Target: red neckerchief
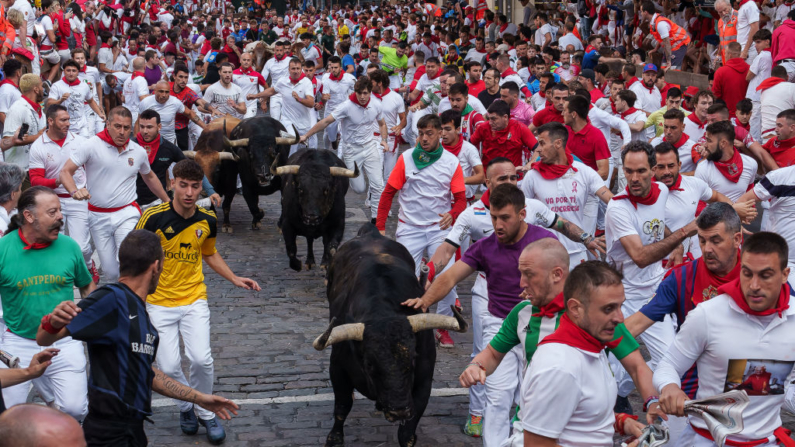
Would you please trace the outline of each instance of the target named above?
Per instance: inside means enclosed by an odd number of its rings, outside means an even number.
[[[376,94],[374,93],[376,97],[380,100],[384,98],[383,97],[387,96],[391,91],[391,89],[387,87],[382,93],[383,94]]]
[[[241,65],[241,67],[237,69],[239,70],[240,74],[247,75],[253,71],[253,68],[251,67],[247,68],[249,69],[244,69]]]
[[[363,104],[360,104],[356,95],[354,91],[349,97],[349,99],[355,104],[361,107],[366,108],[368,105],[370,101],[370,99],[368,99],[367,103]]]
[[[538,93],[541,98],[545,98],[546,96],[545,91],[539,91]]]
[[[787,82],[786,80],[776,77],[769,77],[760,83],[756,90],[757,91],[763,91],[767,89],[771,88],[783,82]]]
[[[21,240],[24,245],[23,249],[26,250],[32,250],[30,249],[36,250],[45,248],[51,245],[52,242],[42,243],[37,242],[32,244],[27,241],[24,236],[21,227],[18,231],[19,236]]]
[[[629,89],[634,83],[639,82],[639,79],[635,76],[634,76],[628,80],[626,86],[627,89]]]
[[[279,62],[280,62],[286,58],[287,56],[286,52],[285,54],[282,55],[282,57],[279,57],[274,55],[274,58]]]
[[[720,277],[709,271],[703,259],[697,264],[692,300],[693,304],[697,305],[718,295],[709,292],[715,292],[724,285],[739,278],[741,267],[739,249],[736,265],[726,276]]]
[[[305,74],[302,72],[300,76],[297,80],[293,80],[292,78],[288,76],[288,78],[293,85],[294,85],[298,84],[301,80],[305,78]]]
[[[722,162],[718,161],[714,163],[716,167],[725,178],[734,183],[738,183],[743,170],[743,163],[742,158],[738,150],[735,149],[731,159],[726,162]]]
[[[686,117],[689,119],[698,126],[699,129],[704,129],[705,125],[706,127],[706,122],[703,122],[697,117],[695,111]]]
[[[160,146],[161,140],[159,135],[152,141],[148,143],[144,140],[143,136],[139,133],[136,135],[136,139],[138,142],[147,152],[150,165],[154,162],[155,158]]]
[[[87,65],[84,65],[83,67],[79,69],[79,72],[82,73],[86,73],[87,67]]]
[[[436,75],[432,77],[428,76],[429,81],[430,80],[434,80],[437,79],[440,75],[442,71],[441,69],[438,69]],[[426,75],[427,77],[427,73],[426,71]]]
[[[0,86],[7,84],[9,84],[13,86],[18,89],[19,88],[17,84],[12,81],[14,80],[8,79],[4,79],[4,80],[0,82]]]
[[[487,189],[482,195],[480,199],[480,200],[483,204],[485,208],[490,209],[490,199],[489,201],[490,195],[490,190]]]
[[[585,52],[586,54],[590,52],[591,51],[595,50],[595,49],[592,45],[588,45],[587,47],[586,45]]]
[[[41,105],[35,102],[30,100],[30,99],[23,95],[22,98],[30,104],[37,113],[39,118],[43,117],[42,116],[42,109]]]
[[[641,198],[631,195],[628,189],[628,186],[622,194],[617,195],[612,198],[612,200],[617,200],[628,199],[633,205],[637,209],[637,204],[646,205],[651,205],[657,202],[660,192],[660,188],[656,182],[652,182],[651,185],[650,192],[644,197]]]
[[[340,81],[343,79],[344,75],[344,74],[341,70],[338,77],[336,77],[330,73],[330,77],[329,79],[333,81]]]
[[[740,285],[740,279],[738,278],[722,286],[718,290],[718,294],[728,294],[741,309],[749,315],[762,316],[772,315],[776,313],[781,317],[783,312],[789,308],[790,289],[789,284],[784,284],[781,289],[778,301],[776,307],[763,311],[755,311],[751,309],[746,301]]]
[[[505,31],[505,28],[506,30],[509,24],[510,23],[500,24],[500,31],[501,33]]]
[[[64,139],[56,140],[51,138],[51,141],[55,143],[60,147],[63,147],[64,143],[65,143],[66,137],[62,138]]]
[[[684,145],[689,139],[688,135],[684,133],[683,132],[680,138],[676,143],[672,143],[673,146],[677,149],[678,149]],[[663,141],[670,143],[665,137],[663,137]]]
[[[560,320],[558,328],[551,334],[538,343],[538,346],[548,343],[558,343],[567,345],[587,352],[598,353],[602,351],[606,348],[616,348],[624,338],[622,337],[607,343],[603,343],[572,322],[567,313],[564,313]]]
[[[650,94],[654,92],[653,91],[655,87],[655,86],[653,83],[651,87],[647,87],[645,83],[641,82],[640,81],[640,85],[644,88],[648,90]]]
[[[733,126],[742,128],[750,132],[750,121],[744,124],[735,116],[736,117],[732,117],[730,121]]]
[[[614,101],[611,99],[610,103],[612,112],[615,115],[619,114],[619,113],[616,108]]]
[[[621,112],[620,115],[622,119],[624,119],[629,115],[633,114],[633,113],[637,112],[637,109],[633,107],[632,107],[623,112]]]
[[[785,140],[779,140],[777,136],[773,138],[766,144],[763,147],[769,151],[772,155],[776,155],[782,152],[787,151],[795,147],[795,137]]]
[[[737,9],[739,10],[742,6],[752,0],[742,0],[739,5]]]
[[[558,165],[546,164],[539,161],[532,163],[531,168],[539,172],[542,177],[547,180],[553,180],[559,178],[571,169],[577,172],[577,169],[572,166],[573,158],[570,152],[566,150],[566,160],[567,164],[563,165]]]
[[[513,74],[517,74],[513,69],[509,68],[500,74],[501,78],[505,79],[504,78]]]
[[[457,144],[450,146],[449,146],[442,144],[443,148],[457,157],[458,157],[463,145],[464,139],[459,136]]]
[[[101,48],[111,48],[111,46],[105,43],[102,43],[101,46]]]
[[[131,79],[135,79],[135,78],[144,76],[144,73],[135,71],[137,72],[133,72]]]
[[[556,314],[563,310],[565,306],[564,299],[562,291],[550,302],[543,306],[539,308],[539,312],[531,315],[532,317],[553,318],[557,315]]]
[[[129,141],[129,137],[127,139],[123,145],[119,146],[117,145],[109,134],[107,127],[106,129],[96,135],[103,141],[119,149],[126,147]]]
[[[73,82],[68,81],[65,77],[61,79],[63,80],[63,82],[72,87],[79,85],[82,82],[77,77]]]
[[[674,184],[669,187],[668,188],[669,191],[683,191],[685,190],[681,187],[682,175],[677,175],[677,179],[674,183]],[[653,177],[653,181],[656,181],[656,178]]]

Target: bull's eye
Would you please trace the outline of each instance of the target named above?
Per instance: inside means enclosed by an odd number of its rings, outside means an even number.
[[[327,188],[325,191],[324,189],[324,195],[328,195],[329,190],[328,192]]]
[[[302,194],[304,191],[301,187],[300,189],[299,187],[298,192]]]

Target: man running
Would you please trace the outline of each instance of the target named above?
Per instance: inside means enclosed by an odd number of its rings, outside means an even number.
[[[260,94],[266,99],[275,95],[280,95],[280,120],[289,133],[294,125],[299,134],[296,137],[306,134],[317,122],[317,114],[312,112],[315,105],[314,88],[310,79],[306,78],[302,70],[302,63],[297,57],[289,60],[289,75],[274,82],[272,86]],[[317,139],[313,138],[302,143],[313,148],[317,148]],[[290,156],[300,149],[299,144],[291,145]],[[262,107],[267,107],[265,100]]]

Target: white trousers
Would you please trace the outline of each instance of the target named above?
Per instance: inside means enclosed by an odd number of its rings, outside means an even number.
[[[189,305],[176,307],[167,307],[147,304],[147,312],[160,337],[160,341],[156,358],[158,366],[164,373],[185,385],[207,394],[212,394],[213,385],[214,367],[210,344],[210,311],[206,300],[201,299]],[[188,382],[182,370],[179,340],[181,334],[185,349],[185,353],[190,363],[190,381]],[[199,417],[204,420],[212,419],[215,414],[196,405],[196,410]],[[174,400],[181,412],[188,411],[193,407],[192,403]]]
[[[253,105],[248,105],[247,103],[247,109],[244,118],[249,118],[254,117],[257,115],[258,111],[258,104],[256,100]]]
[[[399,222],[397,228],[395,236],[396,241],[405,246],[413,258],[415,263],[415,274],[419,277],[423,254],[427,253],[429,258],[445,240],[449,230],[441,230],[437,224],[426,226],[417,226],[408,224],[403,222]],[[437,309],[436,313],[449,316],[453,315],[450,306],[454,305],[458,294],[454,287],[437,305]],[[448,270],[453,266],[454,262],[449,262],[442,272],[437,272],[437,276]]]
[[[328,141],[327,149],[331,150],[332,148],[330,144],[336,141],[339,133],[339,121],[336,120],[330,124],[325,128],[324,135],[324,142]],[[331,111],[326,112],[330,113]]]
[[[307,140],[306,145],[301,144],[297,144],[291,145],[289,156],[291,156],[295,153],[301,149],[306,148],[317,149],[317,135],[314,135]],[[285,121],[283,123],[286,129],[288,134],[293,135],[293,123]],[[295,130],[300,134],[293,136],[298,136],[306,134],[309,130],[309,128],[303,128],[296,125]]]
[[[510,437],[510,411],[513,403],[520,400],[521,385],[524,368],[525,357],[522,351],[523,347],[520,343],[507,353],[496,369],[486,380],[486,402],[483,426],[483,447],[499,447]],[[498,332],[504,320],[488,313],[483,320],[484,346],[488,344]]]
[[[750,120],[750,128],[751,134],[754,140],[760,142],[762,141],[761,130],[761,101],[752,101],[753,108],[752,109],[752,114]]]
[[[269,113],[271,117],[277,120],[280,120],[281,116],[282,98],[281,94],[278,93],[270,97]],[[285,126],[288,130],[290,129],[286,126]]]
[[[31,384],[36,387],[42,395],[52,397],[56,408],[70,415],[79,421],[84,419],[88,411],[86,359],[82,342],[67,337],[55,343],[49,347],[60,349],[59,354],[52,359],[52,363],[46,370],[42,376],[31,381],[2,389],[3,398],[7,407],[26,403]],[[5,330],[0,339],[0,349],[20,358],[20,366],[27,367],[33,356],[48,348],[38,346],[35,340],[24,338]],[[6,369],[5,365],[0,364],[0,369]]]
[[[372,139],[360,145],[350,144],[344,141],[339,144],[339,149],[342,154],[342,158],[348,169],[354,170],[354,164],[358,167],[360,174],[358,177],[350,179],[350,186],[353,191],[359,194],[364,193],[369,185],[370,199],[371,218],[376,218],[381,195],[384,189],[385,185],[383,174],[383,152],[378,140]],[[367,183],[364,178],[365,174],[367,178]],[[415,256],[415,262],[419,259]]]
[[[119,276],[118,249],[121,243],[134,228],[141,216],[140,210],[133,206],[128,206],[120,210],[109,213],[88,211],[90,233],[99,257],[106,283],[113,283],[117,281]]]
[[[90,235],[88,217],[88,203],[85,201],[78,201],[71,198],[59,198],[64,219],[66,234],[77,242],[86,263],[90,270],[91,264],[92,249],[90,241]]]
[[[476,355],[486,348],[484,341],[483,322],[484,318],[489,315],[488,308],[487,282],[484,274],[479,272],[471,291],[472,295],[472,317],[473,347],[471,358],[474,359]],[[482,416],[486,405],[486,389],[485,385],[478,384],[469,388],[469,394],[470,401],[469,406],[469,414],[477,416]]]
[[[389,152],[383,152],[383,161],[384,172],[383,177],[385,181],[387,181],[393,169],[396,164],[397,160],[400,155],[399,150],[396,146],[395,139],[397,137],[389,136],[387,143],[390,150]]]

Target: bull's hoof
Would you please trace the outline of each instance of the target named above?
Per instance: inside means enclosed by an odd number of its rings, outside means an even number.
[[[344,435],[341,433],[331,432],[327,437],[327,439],[325,443],[325,447],[344,447]]]
[[[326,272],[328,269],[328,263],[326,262],[322,262],[320,266],[320,270],[323,272]]]
[[[260,221],[256,222],[253,222],[252,225],[251,229],[254,230],[260,230],[262,227],[262,222],[258,222]]]
[[[414,447],[416,444],[417,439],[416,435],[412,435],[410,439],[406,442],[405,446],[400,446],[403,447]]]
[[[304,266],[306,270],[312,270],[312,269],[315,265],[313,261],[312,263],[308,263],[304,264]]]
[[[221,229],[222,233],[226,233],[231,234],[233,233],[233,229],[232,226],[228,224],[224,224]]]
[[[302,267],[301,261],[296,258],[292,258],[294,259],[290,259],[289,265],[291,269],[295,271],[300,272]]]

